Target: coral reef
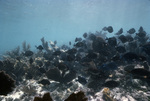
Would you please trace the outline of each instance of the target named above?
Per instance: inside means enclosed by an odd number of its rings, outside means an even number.
[[[15,87],[15,81],[7,74],[3,71],[0,71],[0,82],[1,80],[0,87],[0,95],[6,95],[11,92],[12,92]]]
[[[5,78],[6,82],[11,81],[8,86],[13,86],[7,89],[4,87],[4,82],[1,83],[2,85],[1,95],[7,95],[6,97],[0,96],[0,100],[17,100],[28,101],[33,100],[33,96],[38,95],[43,95],[43,97],[35,97],[34,101],[35,100],[39,101],[43,101],[43,99],[48,98],[48,100],[52,100],[49,93],[43,94],[46,92],[51,92],[51,96],[53,97],[53,100],[60,101],[66,100],[67,101],[74,99],[75,101],[81,100],[85,101],[87,100],[91,101],[96,100],[105,101],[116,101],[114,100],[122,101],[126,100],[133,101],[141,101],[143,100],[148,101],[150,92],[150,65],[150,53],[149,55],[150,47],[150,43],[149,34],[147,34],[141,26],[136,33],[136,29],[132,28],[125,32],[122,27],[118,32],[115,33],[112,26],[107,26],[109,27],[104,27],[101,31],[97,31],[94,33],[91,32],[83,34],[83,38],[79,37],[75,38],[75,42],[69,42],[70,46],[64,45],[57,47],[57,41],[51,42],[45,41],[44,36],[41,40],[41,45],[36,46],[37,51],[32,51],[29,44],[27,45],[25,40],[22,45],[22,50],[19,46],[15,49],[6,53],[3,58],[0,62],[0,70],[2,70],[0,73],[3,76],[0,76],[1,82]],[[107,33],[114,33],[114,36],[110,37],[107,37]],[[12,88],[14,88],[14,80],[16,81],[16,89],[12,92]],[[15,95],[19,97],[11,97]],[[5,75],[4,70],[8,75]],[[10,91],[12,94],[8,94]],[[8,76],[9,74],[11,78]],[[15,80],[10,79],[12,78]]]
[[[35,97],[33,101],[53,101],[51,97],[49,92],[46,93],[42,96],[44,97]]]
[[[81,91],[77,93],[73,93],[65,100],[63,101],[88,101],[88,97],[87,99],[84,93],[84,92]]]

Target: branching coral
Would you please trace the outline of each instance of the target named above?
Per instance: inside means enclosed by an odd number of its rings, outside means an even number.
[[[72,70],[71,69],[68,73],[67,70],[64,74],[63,71],[61,71],[57,68],[53,68],[49,70],[46,74],[46,75],[48,78],[61,83],[66,83],[70,82],[74,79],[76,78],[76,72]]]
[[[51,53],[51,50],[49,46],[48,47],[48,42],[44,40],[44,36],[43,38],[41,38],[42,45],[45,50],[49,53]]]
[[[31,48],[30,44],[27,45],[25,40],[22,44],[23,51],[27,51],[30,50],[30,46]]]
[[[6,54],[7,55],[12,58],[15,58],[20,55],[20,47],[19,46],[15,48],[15,49],[11,51],[7,51]]]
[[[0,82],[1,80],[0,87],[0,95],[6,95],[11,92],[12,92],[14,87],[15,87],[15,81],[7,74],[3,71],[0,71]]]

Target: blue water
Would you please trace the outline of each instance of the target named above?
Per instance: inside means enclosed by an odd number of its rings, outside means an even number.
[[[36,48],[33,46],[41,44],[40,38],[45,37],[46,41],[53,40],[51,41],[57,40],[58,45],[66,44],[70,41],[74,41],[75,37],[80,37],[85,32],[92,32],[99,31],[105,26],[109,26],[109,25],[113,26],[115,33],[122,27],[124,30],[124,32],[134,27],[137,31],[141,25],[144,29],[150,35],[150,0],[0,0],[0,55],[9,50],[13,49],[19,45],[21,46],[22,42],[25,41],[31,45],[31,47]]]

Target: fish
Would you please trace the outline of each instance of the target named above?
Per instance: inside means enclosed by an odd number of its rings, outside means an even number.
[[[50,81],[47,79],[43,79],[38,82],[39,83],[45,86],[46,85],[50,85]]]
[[[124,54],[123,54],[122,58],[126,60],[127,61],[137,61],[139,58],[137,54],[133,52],[128,52]]]
[[[108,32],[111,33],[113,32],[113,27],[112,26],[108,26],[107,29]]]
[[[118,38],[120,39],[122,43],[126,43],[127,41],[127,40],[126,36],[122,35],[121,34]]]
[[[110,33],[114,32],[113,31],[113,27],[111,26],[107,26],[109,27],[105,27],[101,30],[108,31]]]
[[[134,40],[134,38],[130,35],[126,35],[126,38],[128,42],[130,42]]]
[[[105,49],[103,48],[107,47],[107,43],[105,41],[102,37],[98,37],[93,41],[92,46],[93,50],[97,52],[100,52],[98,51]]]
[[[125,47],[123,46],[119,46],[115,47],[116,51],[120,53],[125,53],[126,51]]]
[[[77,81],[82,84],[84,85],[88,83],[87,82],[86,78],[82,76],[78,76],[78,80]]]
[[[32,56],[34,53],[32,51],[28,50],[29,51],[25,51],[24,55],[27,56]]]
[[[82,38],[77,38],[76,37],[75,42],[79,42],[82,41]]]
[[[93,52],[87,52],[89,53],[85,56],[88,58],[92,59],[96,59],[97,58],[97,54]]]
[[[35,47],[41,51],[44,49],[42,45],[37,46],[39,47],[35,46]]]
[[[73,49],[69,49],[66,53],[71,54],[76,54],[77,53],[77,49],[75,48],[71,48]]]
[[[112,47],[117,45],[117,39],[115,37],[112,37],[105,39],[108,40],[109,45],[112,46]]]
[[[108,62],[110,63],[105,63],[99,67],[98,68],[99,70],[108,71],[112,70],[116,70],[118,67],[115,62]]]
[[[67,61],[71,61],[75,60],[75,55],[73,54],[69,54],[71,55],[67,55]]]
[[[90,33],[88,38],[90,38],[88,39],[93,41],[96,40],[97,37],[95,36],[97,35],[91,34]]]
[[[147,70],[142,68],[138,68],[131,70],[131,72],[130,73],[135,76],[140,77],[146,78],[150,77],[150,71]]]
[[[87,38],[87,33],[84,33],[83,36],[85,38]]]
[[[64,71],[70,70],[69,69],[69,68],[66,64],[62,63],[59,63],[58,65],[58,69]]]
[[[133,34],[137,31],[133,28],[132,28],[128,31],[126,31],[130,34]]]
[[[119,35],[123,33],[123,28],[122,28],[114,35]]]
[[[84,43],[82,42],[78,42],[73,46],[78,47],[83,47],[84,45]]]
[[[108,80],[110,81],[107,81],[102,85],[109,88],[114,88],[119,86],[119,83],[113,80]]]
[[[138,31],[139,32],[143,32],[144,30],[142,26],[141,25]]]

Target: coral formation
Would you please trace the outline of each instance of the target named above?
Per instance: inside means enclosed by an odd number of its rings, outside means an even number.
[[[7,74],[3,71],[0,71],[0,82],[1,80],[0,87],[0,95],[6,95],[11,92],[12,92],[15,86],[15,81]]]
[[[88,101],[88,97],[87,99],[84,93],[84,92],[81,91],[77,93],[73,93],[65,100],[63,101]]]
[[[44,97],[35,97],[33,101],[53,101],[51,97],[49,92],[46,93],[42,96]]]
[[[22,51],[19,46],[15,49],[6,53],[3,58],[0,62],[0,70],[4,71],[8,74],[16,81],[17,89],[19,89],[12,93],[19,95],[21,101],[28,101],[36,95],[43,95],[43,92],[50,91],[52,96],[54,100],[58,101],[62,101],[70,95],[68,99],[77,98],[81,99],[87,95],[89,101],[93,99],[100,100],[114,101],[114,99],[124,101],[122,100],[127,99],[130,101],[138,100],[141,101],[142,97],[145,100],[149,99],[150,73],[150,53],[149,55],[150,47],[149,36],[146,32],[141,26],[137,32],[134,28],[129,29],[126,33],[122,27],[115,35],[111,37],[107,37],[106,33],[114,33],[113,26],[107,26],[109,27],[104,27],[101,31],[97,31],[94,33],[91,32],[83,34],[83,38],[79,37],[75,38],[75,42],[69,42],[70,46],[64,45],[57,47],[57,41],[51,42],[45,41],[44,36],[41,40],[41,45],[36,45],[36,51],[32,51],[29,44],[28,46],[25,41],[22,43]],[[8,94],[8,98],[0,96],[0,99],[13,99]],[[43,100],[44,96],[35,98],[35,100]],[[102,93],[96,98],[92,97],[97,93]],[[1,93],[2,95],[6,95],[13,90],[9,90],[9,92]],[[81,92],[77,93],[78,94],[72,92],[84,91],[86,93]],[[108,88],[103,90],[104,87],[108,87]],[[47,93],[45,96],[50,97]],[[1,74],[5,74],[4,72],[0,72]],[[112,98],[111,94],[114,96]],[[73,93],[71,96],[70,93]],[[92,96],[91,98],[88,96]]]

